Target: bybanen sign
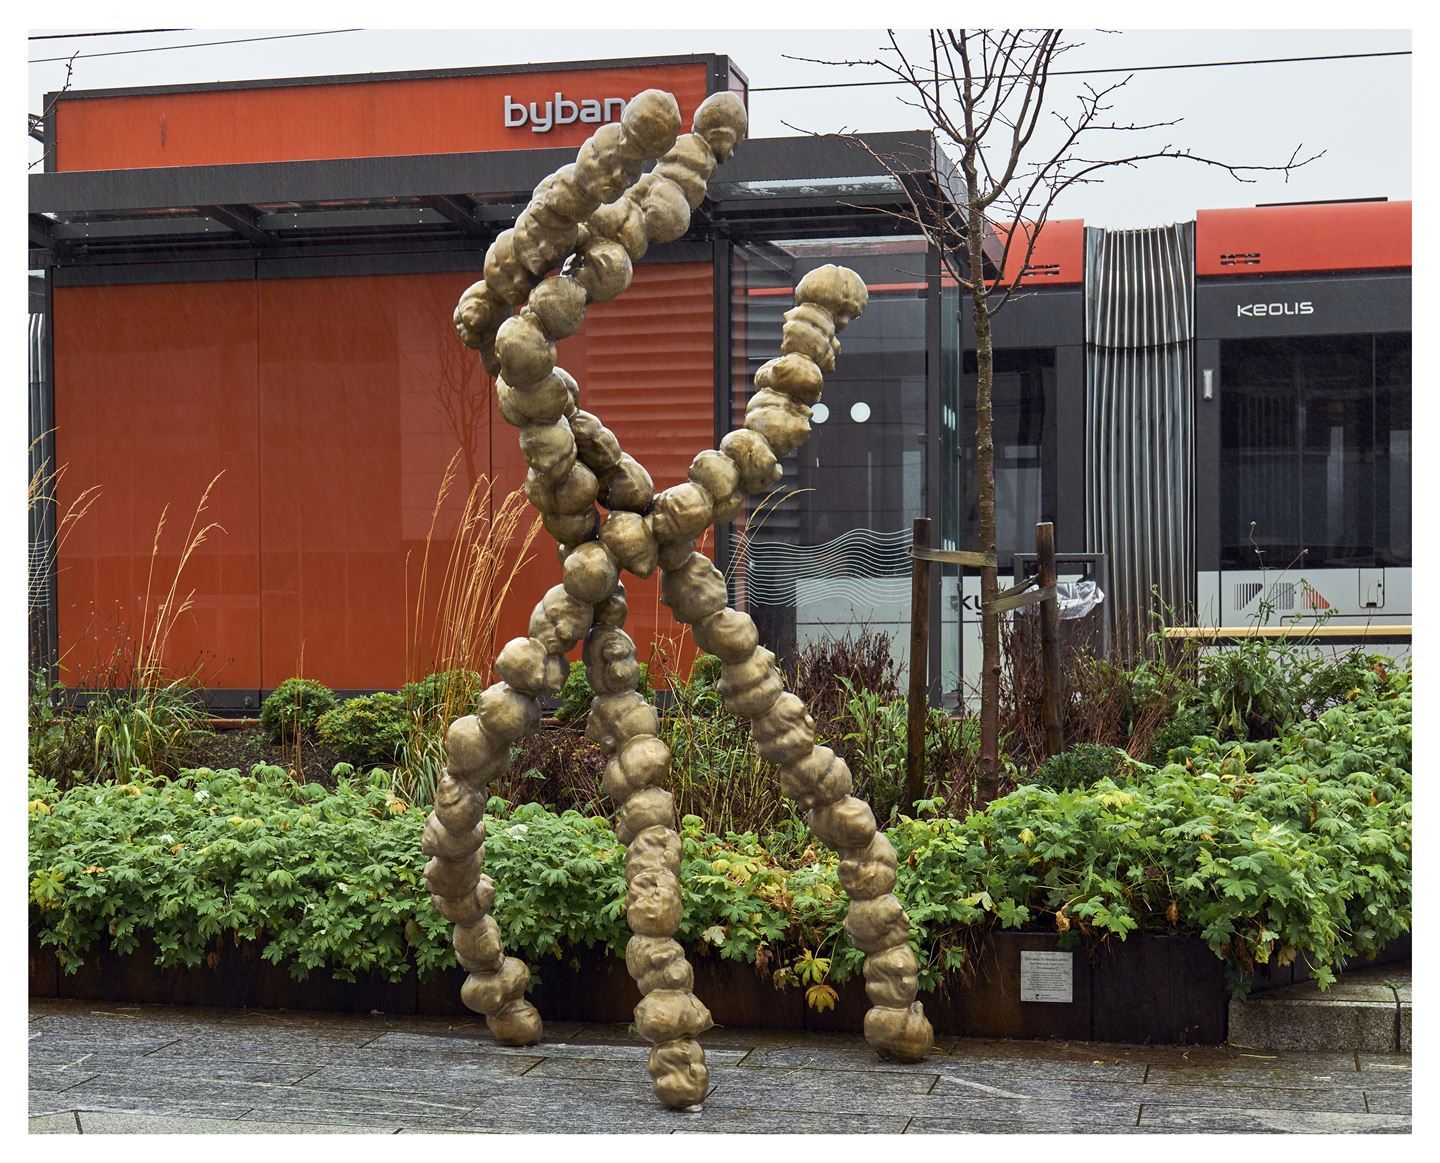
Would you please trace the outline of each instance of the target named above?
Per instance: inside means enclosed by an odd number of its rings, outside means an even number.
[[[626,107],[626,100],[618,97],[575,100],[566,99],[561,91],[556,91],[551,100],[526,102],[514,100],[509,93],[503,98],[504,124],[507,129],[528,126],[536,134],[548,133],[553,127],[578,123],[587,124],[601,124],[620,120]]]

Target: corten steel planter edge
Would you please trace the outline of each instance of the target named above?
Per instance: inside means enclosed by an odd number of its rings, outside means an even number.
[[[1057,934],[1002,931],[989,934],[969,979],[954,978],[922,999],[940,1035],[1164,1044],[1224,1042],[1228,1030],[1228,970],[1199,938],[1142,933],[1087,953],[1074,948],[1072,1003],[1022,1003],[1018,997],[1020,955],[1024,950],[1060,951],[1063,939]],[[473,1017],[458,1001],[462,969],[447,970],[421,982],[412,967],[395,983],[377,973],[359,974],[352,984],[319,969],[300,982],[291,977],[288,966],[261,958],[262,942],[221,940],[198,967],[157,967],[153,942],[144,937],[133,954],[117,954],[103,941],[91,950],[77,974],[63,974],[53,951],[29,936],[29,996],[112,1002]],[[859,1033],[868,1002],[859,976],[838,986],[836,1007],[821,1013],[806,1006],[804,989],[777,990],[749,964],[696,956],[696,987],[720,1027]],[[529,995],[546,1016],[561,1022],[628,1023],[638,994],[620,958],[598,948],[581,948],[534,960],[542,979]],[[1354,967],[1403,961],[1410,955],[1409,935],[1391,942],[1374,961],[1357,960]]]

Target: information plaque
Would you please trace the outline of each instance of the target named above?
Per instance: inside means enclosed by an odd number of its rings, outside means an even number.
[[[1069,952],[1021,951],[1020,1000],[1024,1002],[1036,1002],[1069,1004],[1073,1002],[1073,954]]]

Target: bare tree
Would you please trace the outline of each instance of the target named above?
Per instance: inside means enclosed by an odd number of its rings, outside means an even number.
[[[77,50],[67,59],[65,80],[61,88],[39,115],[33,114],[27,115],[27,131],[29,136],[44,143],[46,124],[54,115],[60,95],[72,88],[74,64],[81,52]],[[28,171],[43,163],[54,162],[48,149],[26,167]]]
[[[959,169],[959,190],[936,168],[929,182],[902,181],[910,203],[908,211],[885,210],[928,238],[938,251],[946,271],[970,297],[976,346],[976,459],[980,551],[990,563],[981,570],[982,632],[980,799],[988,802],[999,788],[998,726],[1001,661],[999,614],[989,608],[998,593],[992,399],[994,368],[992,319],[1022,287],[1038,240],[1058,199],[1073,186],[1098,182],[1108,170],[1171,158],[1225,170],[1238,180],[1253,182],[1261,171],[1288,174],[1324,154],[1303,157],[1299,146],[1280,164],[1237,164],[1207,157],[1169,142],[1127,153],[1113,144],[1129,135],[1172,129],[1179,121],[1126,122],[1112,117],[1114,100],[1131,76],[1101,86],[1081,81],[1077,90],[1058,94],[1056,60],[1076,46],[1055,29],[931,29],[924,53],[905,49],[892,29],[880,57],[830,62],[792,56],[813,63],[882,69],[906,90],[905,103],[920,110]],[[915,166],[877,156],[858,135],[848,136],[894,173],[914,176]],[[986,237],[1003,239],[1002,249],[986,269]]]

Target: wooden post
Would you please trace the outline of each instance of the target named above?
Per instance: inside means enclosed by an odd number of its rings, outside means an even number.
[[[928,712],[929,606],[929,562],[917,556],[912,558],[912,599],[909,653],[907,724],[907,743],[904,811],[913,811],[914,802],[925,798],[925,729]],[[912,543],[916,549],[930,549],[931,520],[922,517],[914,520]]]
[[[1054,594],[1040,602],[1039,609],[1043,680],[1043,718],[1047,756],[1053,756],[1065,750],[1060,708],[1061,677],[1058,598]],[[1057,580],[1053,522],[1036,523],[1037,585],[1042,590],[1054,588]]]

